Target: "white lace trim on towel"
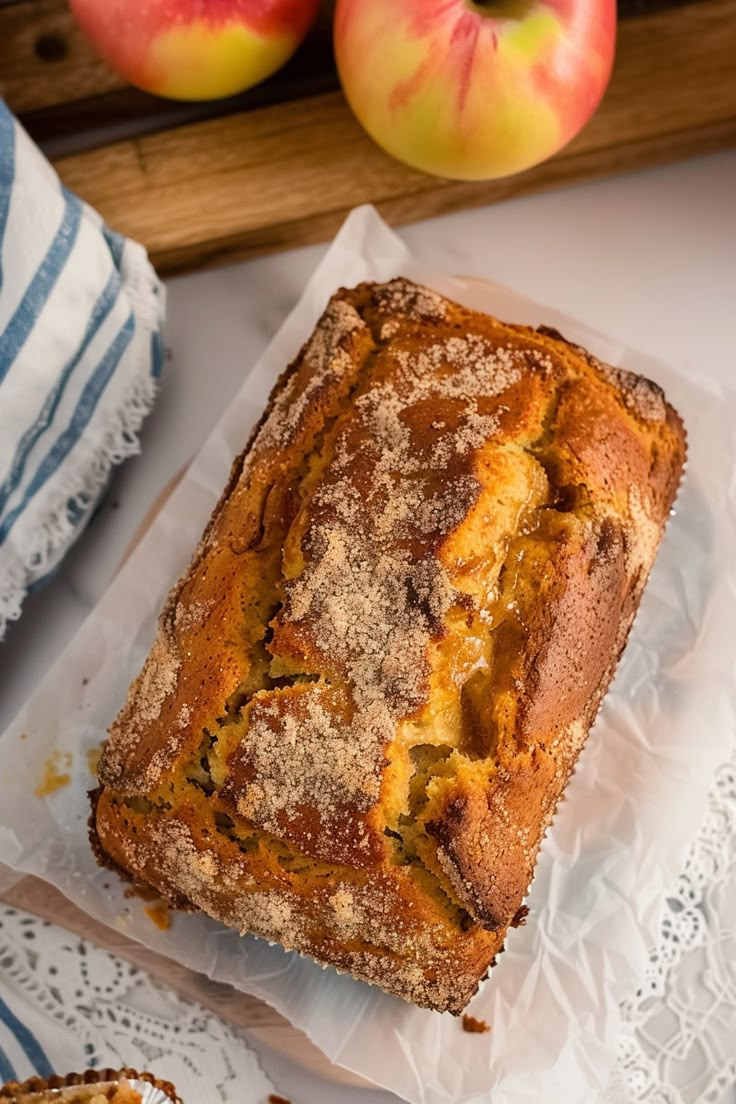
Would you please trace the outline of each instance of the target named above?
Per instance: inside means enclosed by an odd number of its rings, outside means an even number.
[[[736,1082],[736,747],[731,760],[719,768],[710,791],[706,818],[688,856],[687,864],[666,901],[658,942],[651,954],[644,983],[632,999],[622,1006],[623,1019],[617,1067],[600,1104],[720,1104],[728,1088]]]
[[[157,384],[151,373],[150,335],[161,327],[162,308],[153,273],[144,249],[136,243],[126,242],[124,258],[125,294],[136,318],[136,324],[147,336],[126,359],[124,368],[128,382],[113,404],[105,394],[65,468],[63,477],[53,479],[37,493],[33,502],[18,521],[15,540],[0,547],[0,641],[9,622],[19,618],[23,601],[31,583],[52,571],[84,527],[108,481],[112,467],[140,451],[139,431],[156,398]]]

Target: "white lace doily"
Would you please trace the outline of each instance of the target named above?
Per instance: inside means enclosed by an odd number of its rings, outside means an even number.
[[[622,1008],[623,1026],[619,1039],[619,1056],[615,1072],[601,1104],[721,1104],[726,1090],[736,1082],[736,748],[730,762],[719,769],[710,790],[706,817],[689,855],[686,866],[666,900],[657,944],[651,955],[642,988]]]
[[[17,1080],[36,1074],[76,1072],[84,1069],[131,1066],[174,1082],[184,1100],[204,1104],[264,1104],[273,1088],[246,1042],[217,1017],[195,1003],[181,999],[137,968],[107,951],[38,918],[5,905],[0,905],[0,1063],[11,1067]]]

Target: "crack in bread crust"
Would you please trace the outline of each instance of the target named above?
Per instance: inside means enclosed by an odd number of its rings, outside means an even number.
[[[654,384],[602,364],[555,333],[505,325],[403,280],[337,292],[311,338],[282,378],[213,515],[191,567],[170,594],[151,654],[112,730],[100,767],[92,830],[97,857],[154,887],[174,903],[202,910],[232,926],[283,944],[428,1007],[461,1012],[499,950],[529,885],[538,848],[621,654],[680,478],[685,452],[683,424]]]

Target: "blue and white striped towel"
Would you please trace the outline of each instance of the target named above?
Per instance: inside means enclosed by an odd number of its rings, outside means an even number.
[[[85,525],[107,481],[112,466],[138,450],[137,432],[153,401],[163,353],[164,293],[142,247],[107,229],[97,213],[65,189],[49,164],[0,100],[0,640],[9,621],[18,617],[26,591],[53,570]]]

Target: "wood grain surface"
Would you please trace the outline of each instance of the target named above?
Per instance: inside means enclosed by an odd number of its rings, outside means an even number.
[[[490,183],[452,182],[418,173],[389,158],[365,136],[338,90],[257,107],[116,142],[54,160],[64,182],[96,207],[113,227],[145,243],[159,271],[168,274],[330,238],[352,206],[372,201],[390,223],[400,223],[561,185],[670,161],[736,144],[736,0],[703,0],[686,6],[650,12],[621,22],[613,78],[602,104],[585,131],[554,158],[521,175]],[[106,74],[72,28],[68,58],[59,59],[59,89],[66,99],[117,79]],[[36,90],[26,81],[22,64],[2,64],[9,47],[0,32],[0,70],[10,102],[37,110],[48,104],[49,89]],[[34,0],[55,19],[61,19],[57,0]],[[30,0],[4,10],[0,19],[15,18]],[[16,20],[14,35],[28,34]]]
[[[26,0],[0,9],[0,95],[18,115],[57,104],[69,104],[93,95],[124,87],[125,82],[107,66],[88,43],[63,0]]]

